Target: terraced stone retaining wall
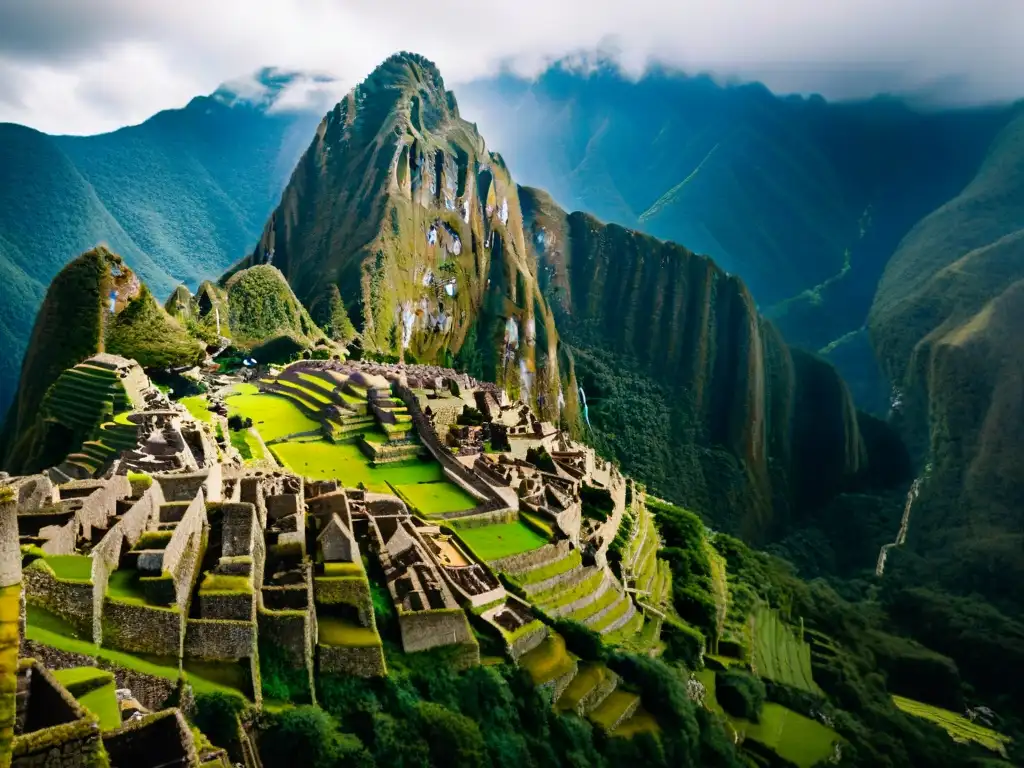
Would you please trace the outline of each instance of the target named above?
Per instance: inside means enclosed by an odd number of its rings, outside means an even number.
[[[330,673],[347,674],[362,677],[377,677],[386,675],[386,667],[382,646],[348,647],[317,645],[318,664],[320,673]]]
[[[23,581],[27,602],[42,607],[66,620],[79,631],[89,636],[93,633],[94,621],[93,598],[94,594],[93,585],[87,582],[74,582],[58,580],[43,560],[39,559],[24,569]]]

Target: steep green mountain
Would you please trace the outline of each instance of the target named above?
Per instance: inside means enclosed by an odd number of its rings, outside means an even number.
[[[475,127],[459,117],[458,107],[434,65],[419,56],[403,54],[390,58],[325,116],[252,254],[235,268],[269,264],[279,268],[314,319],[323,326],[332,321],[339,293],[360,325],[363,350],[427,362],[449,362],[455,354],[474,362],[482,376],[535,403],[546,418],[556,416],[559,387],[572,390],[571,373],[558,360],[558,336],[525,243],[517,190],[500,156],[489,152]]]
[[[51,282],[39,311],[22,367],[17,394],[0,434],[0,466],[12,473],[30,473],[55,464],[76,447],[95,424],[66,425],[44,406],[48,392],[65,370],[102,351],[137,360],[141,365],[159,368],[196,365],[206,357],[203,347],[157,304],[148,289],[118,255],[99,245],[67,264]]]
[[[225,88],[210,96],[198,97],[181,109],[162,112],[142,124],[95,137],[49,136],[18,125],[0,123],[0,278],[5,282],[5,300],[0,307],[0,358],[6,365],[0,377],[0,410],[6,411],[18,385],[13,375],[25,353],[33,319],[50,280],[71,259],[101,241],[126,258],[161,301],[181,281],[192,285],[217,274],[251,247],[318,118],[310,112],[274,112],[271,99],[258,105],[242,100]],[[262,73],[267,88],[284,88],[288,81]]]
[[[528,239],[536,250],[543,290],[554,308],[561,336],[572,351],[582,400],[587,401],[588,438],[659,493],[704,511],[716,525],[759,541],[793,524],[841,490],[883,480],[876,465],[892,460],[886,452],[870,456],[859,418],[848,389],[831,365],[809,354],[788,348],[770,322],[760,317],[745,285],[709,260],[677,245],[613,225],[604,225],[585,213],[565,214],[544,191],[520,187]]]
[[[585,75],[557,65],[532,83],[508,77],[474,83],[459,91],[465,110],[500,149],[520,182],[547,189],[567,210],[577,209],[687,246],[743,278],[765,315],[774,319],[788,342],[823,353],[838,365],[863,406],[884,414],[887,390],[871,363],[862,332],[877,282],[898,243],[916,221],[956,193],[970,179],[994,134],[1008,121],[1009,110],[917,111],[895,100],[881,98],[864,103],[830,104],[819,98],[776,97],[760,85],[722,87],[709,80],[654,71],[635,83],[606,67]]]
[[[974,178],[955,196],[922,219],[903,240],[882,276],[871,312],[870,332],[882,366],[899,391],[898,418],[924,470],[920,495],[910,516],[908,543],[911,549],[934,558],[935,574],[954,589],[986,593],[1021,607],[1018,584],[1024,575],[1024,539],[1020,501],[1024,494],[1019,458],[1024,450],[1020,428],[1022,351],[1020,334],[1024,324],[1024,113],[1020,113],[993,141]]]

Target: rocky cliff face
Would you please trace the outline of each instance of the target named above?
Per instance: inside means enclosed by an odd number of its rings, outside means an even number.
[[[910,521],[909,543],[920,553],[940,557],[940,571],[955,588],[1007,595],[1024,575],[1021,457],[1024,453],[1021,387],[1024,353],[1021,337],[1024,315],[1024,114],[1020,115],[997,136],[975,177],[958,195],[923,219],[903,240],[881,279],[870,317],[870,331],[882,366],[896,388],[896,415],[920,464],[929,467]]]
[[[456,354],[479,374],[537,406],[546,418],[556,417],[559,385],[570,386],[559,367],[557,333],[526,247],[517,189],[499,155],[489,152],[474,126],[460,118],[455,100],[434,65],[419,56],[402,53],[387,60],[323,119],[252,254],[239,267],[268,264],[278,267],[318,323],[330,322],[334,292],[337,288],[360,328],[363,350],[427,362],[450,362]]]
[[[760,317],[746,285],[708,260],[681,247],[614,225],[604,225],[586,214],[562,212],[544,192],[521,188],[526,231],[535,254],[544,292],[555,308],[558,325],[575,358],[592,428],[628,468],[653,451],[662,455],[668,468],[654,483],[655,488],[708,513],[718,524],[757,539],[798,518],[800,513],[864,477],[869,462],[850,393],[832,366],[810,355],[790,351],[772,325]]]

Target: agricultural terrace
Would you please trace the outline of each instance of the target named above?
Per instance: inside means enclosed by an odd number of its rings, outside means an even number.
[[[238,384],[233,387],[234,394],[224,398],[231,415],[237,414],[245,418],[251,418],[254,426],[266,442],[282,438],[288,435],[319,430],[320,424],[307,416],[293,403],[283,397],[259,392],[255,385],[247,384]]]
[[[705,688],[704,707],[723,717],[739,737],[760,743],[799,768],[811,768],[830,757],[839,738],[836,732],[822,724],[773,702],[766,702],[761,709],[758,723],[730,716],[722,708],[716,697],[716,674],[714,670],[703,669],[693,675]]]
[[[811,666],[811,647],[796,635],[780,618],[777,611],[762,604],[755,609],[751,619],[753,638],[752,648],[753,652],[752,665],[754,672],[762,677],[813,693],[819,693],[819,689],[813,680]]]
[[[549,542],[521,522],[471,527],[458,526],[457,521],[452,525],[459,537],[475,555],[486,562],[537,549]]]
[[[372,416],[352,416],[358,429],[348,430],[330,440],[314,436],[281,440],[284,436],[320,431],[323,425],[309,417],[299,405],[314,410],[332,404],[332,395],[342,397],[348,406],[366,409],[365,390],[350,385],[351,392],[344,391],[322,378],[298,371],[296,380],[275,379],[275,386],[284,388],[288,395],[261,392],[252,384],[234,385],[232,394],[225,399],[231,413],[252,419],[254,426],[280,463],[293,472],[312,479],[336,479],[348,488],[362,486],[371,491],[397,494],[415,511],[425,517],[472,509],[478,504],[474,498],[446,479],[438,463],[417,458],[413,452],[406,461],[376,464],[357,443],[361,439],[379,445],[388,443],[389,437],[384,428],[396,425],[375,424]],[[244,432],[232,432],[231,440],[245,460],[262,458],[257,440]]]
[[[944,729],[955,742],[973,742],[1006,757],[1006,745],[1010,742],[1009,738],[993,730],[975,723],[965,717],[953,712],[906,698],[893,695],[893,700],[896,707],[909,714],[927,720]]]

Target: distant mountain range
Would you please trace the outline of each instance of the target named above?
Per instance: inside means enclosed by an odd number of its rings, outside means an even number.
[[[0,124],[0,280],[4,286],[4,301],[0,303],[0,409],[5,411],[16,390],[16,372],[24,355],[33,320],[50,280],[67,262],[98,243],[106,243],[129,262],[162,302],[178,282],[195,286],[203,279],[216,276],[251,248],[319,119],[319,111],[275,111],[273,96],[288,84],[288,76],[267,71],[257,81],[264,89],[257,100],[222,87],[213,95],[194,98],[185,108],[161,112],[143,123],[107,134],[86,137],[52,136],[15,124]]]
[[[708,79],[656,71],[633,83],[609,68],[585,76],[556,66],[533,83],[511,77],[476,82],[459,91],[463,112],[489,136],[521,183],[543,187],[565,208],[576,209],[683,244],[744,278],[764,314],[775,321],[789,342],[824,354],[842,370],[861,406],[883,415],[888,406],[888,388],[874,365],[864,330],[877,282],[901,240],[919,220],[960,192],[973,176],[996,135],[1012,116],[1009,108],[922,112],[888,97],[860,103],[829,104],[820,98],[778,97],[759,84],[723,87]]]

